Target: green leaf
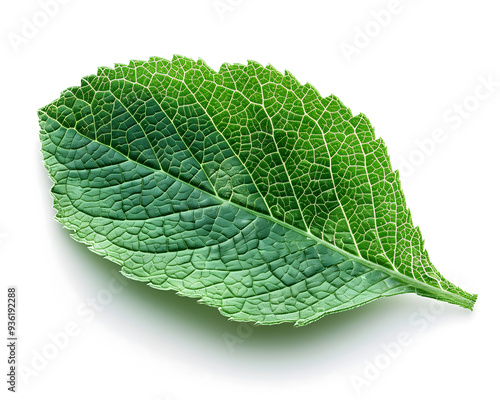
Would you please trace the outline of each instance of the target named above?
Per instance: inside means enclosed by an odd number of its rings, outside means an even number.
[[[271,67],[248,61],[248,65],[224,64],[217,73],[203,62],[177,56],[170,61],[159,58],[99,69],[97,74],[82,78],[81,86],[67,89],[60,98],[39,110],[43,158],[54,184],[52,191],[58,220],[73,233],[73,238],[121,266],[124,275],[158,289],[173,290],[216,308],[230,319],[268,324],[290,322],[303,326],[327,314],[350,309],[376,299],[404,293],[415,293],[472,309],[477,296],[465,292],[442,277],[429,260],[419,229],[413,225],[400,185],[398,173],[392,170],[384,141],[375,138],[373,128],[363,114],[355,116],[333,95],[323,98],[311,84],[302,85],[287,71],[283,74]]]

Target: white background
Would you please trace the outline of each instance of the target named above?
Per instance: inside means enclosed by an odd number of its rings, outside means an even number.
[[[373,13],[388,9],[389,1],[218,1],[219,10],[212,1],[128,1],[67,0],[48,16],[38,1],[3,1],[0,12],[2,35],[1,90],[0,261],[2,269],[2,309],[6,310],[6,286],[18,287],[18,361],[25,369],[18,376],[18,398],[23,399],[238,399],[273,398],[300,399],[320,394],[323,399],[440,399],[498,398],[498,333],[499,237],[498,174],[500,83],[500,9],[497,1],[403,0],[382,27]],[[118,285],[112,273],[117,267],[73,241],[53,218],[55,213],[49,191],[51,185],[41,161],[36,110],[56,98],[61,90],[79,83],[79,78],[96,72],[98,66],[157,56],[168,58],[175,54],[204,59],[216,70],[222,62],[245,62],[249,59],[291,71],[302,83],[310,82],[325,96],[333,93],[356,113],[365,112],[387,145],[394,167],[414,168],[402,184],[415,222],[421,227],[432,261],[443,275],[467,291],[480,294],[474,312],[411,294],[384,299],[354,310],[330,316],[301,329],[289,325],[253,327],[228,321],[215,310],[169,292],[156,291],[134,281]],[[360,29],[370,33],[349,61],[341,47],[360,42]],[[428,143],[435,129],[445,132],[440,143]],[[2,382],[7,370],[5,347],[2,343]],[[91,316],[89,302],[94,298],[102,309]],[[74,335],[64,342],[61,337],[69,323]],[[467,114],[459,118],[453,108],[465,104]],[[31,34],[25,26],[34,20],[40,26]],[[59,349],[52,344],[51,335],[60,337]],[[420,150],[417,143],[427,143],[427,156]],[[481,81],[495,81],[488,90]]]

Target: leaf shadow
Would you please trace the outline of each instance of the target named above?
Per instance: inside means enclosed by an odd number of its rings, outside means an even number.
[[[399,333],[408,329],[408,320],[415,311],[429,300],[413,295],[381,299],[349,311],[328,315],[317,321],[303,327],[296,327],[291,324],[264,326],[230,321],[219,313],[217,309],[200,304],[194,299],[180,296],[171,291],[156,290],[141,282],[127,279],[123,292],[116,295],[112,302],[99,317],[99,321],[128,341],[141,341],[146,351],[170,353],[168,340],[174,340],[184,354],[195,358],[204,353],[207,368],[213,368],[214,363],[229,374],[234,375],[244,372],[268,378],[269,373],[280,376],[294,374],[318,374],[327,364],[330,369],[341,369],[344,362],[359,358],[359,364],[364,358],[363,349],[378,347],[385,341],[396,338]],[[64,243],[64,247],[74,261],[68,268],[69,280],[82,294],[83,299],[105,289],[111,279],[115,279],[119,266],[88,250],[86,246],[71,239],[66,230],[58,229],[57,239]],[[452,306],[446,305],[446,312],[456,309]],[[304,364],[312,367],[304,370]]]

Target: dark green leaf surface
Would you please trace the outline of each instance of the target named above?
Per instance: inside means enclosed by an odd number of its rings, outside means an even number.
[[[353,308],[378,298],[412,292],[472,309],[476,296],[468,294],[443,278],[430,262],[419,229],[412,224],[396,172],[392,171],[384,142],[375,138],[372,126],[363,114],[355,116],[334,96],[323,98],[310,84],[302,85],[291,75],[250,61],[247,65],[223,65],[217,73],[203,62],[177,56],[171,61],[158,58],[100,69],[97,74],[83,78],[81,86],[67,89],[61,97],[39,111],[43,159],[54,183],[52,190],[58,220],[93,251],[121,265],[123,274],[159,289],[171,289],[217,308],[230,319],[268,324],[292,322],[302,326],[327,314]]]

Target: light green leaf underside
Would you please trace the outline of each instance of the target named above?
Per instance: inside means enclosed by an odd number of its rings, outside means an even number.
[[[127,277],[146,282],[157,289],[171,289],[217,308],[230,319],[268,324],[292,322],[302,326],[327,314],[353,308],[380,297],[412,292],[472,309],[476,296],[466,293],[443,278],[431,264],[418,228],[414,227],[401,190],[397,172],[392,171],[384,142],[374,137],[373,129],[364,115],[355,116],[334,96],[323,98],[310,84],[300,85],[292,75],[250,61],[247,65],[223,65],[217,73],[203,62],[177,56],[171,61],[158,58],[98,70],[98,74],[83,78],[81,86],[66,90],[61,97],[39,111],[43,159],[54,183],[52,191],[59,221],[74,232],[72,236],[94,251],[119,264]]]

